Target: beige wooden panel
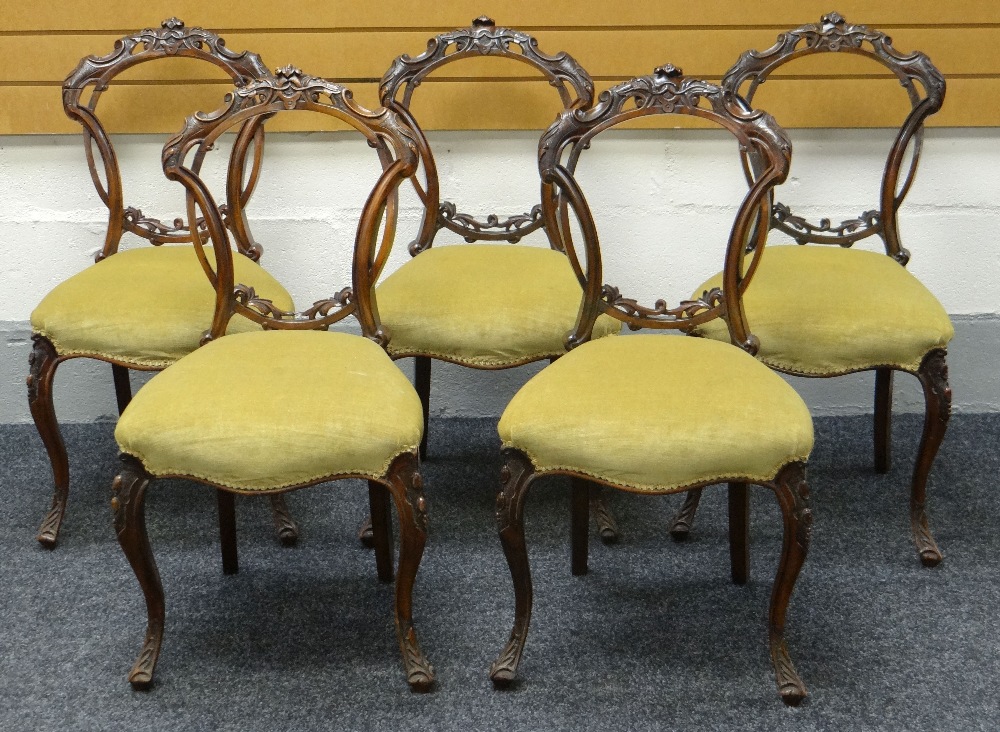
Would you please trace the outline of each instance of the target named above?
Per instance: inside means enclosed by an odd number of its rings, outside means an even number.
[[[428,82],[422,89],[420,99],[414,102],[421,124],[428,129],[544,129],[554,118],[556,108],[550,87],[543,82]],[[895,126],[903,106],[883,103],[891,86],[892,98],[899,99],[902,92],[889,80],[793,80],[776,81],[772,88],[781,95],[767,96],[768,87],[762,89],[760,102],[784,124],[790,127],[866,127]],[[171,133],[179,130],[184,113],[192,108],[213,109],[219,106],[226,89],[226,84],[160,85],[128,85],[112,90],[102,102],[102,117],[113,131]],[[59,87],[13,86],[0,87],[0,130],[7,134],[25,134],[78,132],[78,127],[63,115]],[[1000,79],[952,79],[943,111],[930,119],[931,126],[1000,126],[1000,106],[982,104],[980,100],[1000,97]],[[284,115],[271,128],[277,130],[315,130],[316,115]],[[359,84],[351,86],[361,104],[373,105],[377,93],[376,84]],[[852,100],[851,104],[829,105],[830,99]],[[165,110],[176,109],[176,114],[165,114]],[[495,101],[484,105],[484,99]]]
[[[48,29],[73,30],[131,29],[158,24],[161,19],[175,15],[194,25],[225,29],[248,28],[448,28],[465,25],[485,10],[483,0],[451,0],[442,3],[416,0],[382,0],[378,3],[319,0],[302,0],[292,5],[266,0],[227,0],[211,3],[200,0],[103,0],[99,2],[68,2],[10,3],[4,9],[3,27],[8,31]],[[519,0],[495,0],[485,5],[498,23],[529,29],[544,26],[718,26],[739,27],[763,25],[785,27],[813,21],[832,8],[830,0],[770,0],[761,3],[741,0],[677,3],[654,0],[635,0],[625,3],[571,0],[550,0],[530,3]],[[840,0],[833,5],[849,20],[874,25],[1000,23],[1000,8],[995,0],[880,0]]]
[[[746,48],[766,49],[777,36],[772,30],[753,29],[744,31],[730,30],[542,30],[537,33],[541,49],[549,54],[564,50],[576,57],[593,76],[602,79],[623,79],[650,72],[657,66],[670,61],[692,75],[719,78]],[[314,75],[343,79],[378,79],[395,57],[402,53],[416,55],[424,49],[429,34],[421,31],[381,32],[347,31],[334,33],[246,32],[226,34],[227,45],[235,51],[256,50],[271,68],[291,63]],[[0,82],[60,82],[84,55],[110,53],[117,35],[74,34],[70,35],[0,35]],[[906,29],[893,33],[897,48],[907,52],[917,49],[927,52],[945,74],[1000,75],[1000,26],[989,28]],[[124,80],[215,79],[224,77],[220,70],[192,59],[171,59],[166,62],[143,64],[118,77]],[[783,74],[806,75],[852,74],[870,75],[881,70],[869,60],[846,54],[824,54],[803,59],[783,69]],[[530,77],[536,73],[524,64],[501,58],[467,59],[436,72],[440,76]]]

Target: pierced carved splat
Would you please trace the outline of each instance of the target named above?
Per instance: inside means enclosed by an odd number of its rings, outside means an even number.
[[[657,300],[652,307],[643,306],[634,299],[625,297],[620,293],[619,288],[609,285],[603,285],[602,300],[610,306],[628,315],[630,328],[637,330],[645,325],[647,320],[676,323],[700,316],[699,320],[710,314],[719,315],[723,314],[724,297],[721,289],[717,287],[703,293],[700,298],[693,300],[681,300],[677,306],[670,308],[664,299]]]
[[[439,228],[446,228],[461,235],[469,242],[497,236],[511,243],[518,243],[523,236],[543,225],[541,204],[537,204],[527,213],[514,215],[502,220],[495,214],[488,214],[483,221],[469,214],[459,213],[455,204],[448,201],[440,203],[438,218]]]
[[[876,210],[867,210],[854,219],[845,220],[836,226],[832,225],[831,220],[827,218],[820,219],[819,224],[813,224],[804,218],[793,214],[789,206],[776,201],[773,205],[771,215],[771,226],[790,234],[800,244],[834,238],[841,247],[848,247],[859,240],[882,231],[880,211]]]

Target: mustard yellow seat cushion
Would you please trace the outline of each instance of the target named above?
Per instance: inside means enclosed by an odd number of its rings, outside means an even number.
[[[378,345],[359,336],[321,331],[259,331],[223,337],[193,352],[151,379],[136,395],[119,420],[115,435],[121,450],[140,459],[148,472],[157,476],[188,476],[239,489],[264,490],[312,482],[328,476],[348,474],[381,478],[396,455],[415,450],[422,436],[422,409],[413,386]]]
[[[147,246],[118,252],[62,282],[47,294],[31,315],[32,329],[52,341],[60,355],[81,355],[111,359],[142,368],[163,368],[197,348],[202,335],[211,325],[215,301],[215,292],[190,244],[158,247]],[[258,264],[241,255],[234,255],[235,280],[254,287],[259,295],[273,300],[279,308],[293,310],[293,302],[285,289]],[[230,323],[229,333],[259,330],[259,326],[242,316],[235,316]]]
[[[944,308],[923,284],[898,263],[884,254],[829,246],[794,246],[767,246],[758,270],[745,292],[744,305],[750,331],[760,339],[758,358],[775,369],[805,375],[835,375],[882,366],[915,372],[928,351],[946,347],[955,332]],[[697,334],[729,342],[729,333],[721,319],[699,326]],[[705,283],[697,292],[721,285],[721,274]]]
[[[662,492],[701,482],[720,482],[735,478],[757,483],[771,480],[786,463],[807,459],[813,444],[813,425],[808,409],[796,392],[777,374],[737,347],[709,340],[663,335],[636,335],[589,342],[568,353],[535,376],[515,395],[498,423],[502,444],[525,451],[538,471],[571,470],[633,490]]]
[[[548,249],[500,244],[442,246],[423,251],[392,274],[376,289],[380,318],[390,334],[389,352],[396,357],[423,354],[482,368],[503,368],[563,354],[565,335],[574,327],[583,292],[565,255]],[[620,321],[601,315],[594,328],[594,339],[620,331]]]

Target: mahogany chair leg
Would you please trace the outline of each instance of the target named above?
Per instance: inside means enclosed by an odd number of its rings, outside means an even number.
[[[34,422],[48,454],[54,479],[54,493],[51,506],[35,538],[45,547],[51,549],[55,547],[67,504],[69,484],[69,469],[67,452],[61,435],[54,408],[52,386],[55,373],[60,360],[53,344],[45,337],[37,334],[32,336],[33,348],[29,358],[29,372],[27,383],[29,406]]]
[[[161,647],[164,627],[164,595],[159,573],[149,544],[144,517],[144,497],[151,478],[137,459],[127,455],[122,455],[123,466],[112,487],[113,496],[111,501],[118,540],[141,586],[147,606],[147,629],[142,649],[129,675],[129,681],[135,690],[147,690],[152,684],[154,670]]]
[[[874,464],[876,472],[882,474],[889,472],[891,465],[891,419],[893,383],[893,370],[888,368],[881,368],[875,370],[874,428]]]
[[[748,582],[750,566],[749,547],[749,486],[743,483],[736,483],[730,482],[728,486],[728,502],[729,536],[732,580],[735,584],[742,585]]]
[[[586,575],[588,571],[589,532],[590,524],[589,518],[592,484],[582,479],[573,477],[571,481],[571,571],[574,576]]]
[[[593,511],[597,524],[598,534],[605,545],[615,544],[620,538],[619,526],[607,500],[607,493],[601,486],[593,485],[590,493]]]
[[[694,489],[687,492],[684,503],[672,521],[669,533],[674,540],[681,541],[687,539],[690,533],[702,494],[702,489]]]
[[[787,607],[797,578],[807,554],[811,536],[812,514],[809,506],[805,467],[803,463],[797,462],[784,466],[770,487],[774,490],[783,514],[783,545],[777,573],[773,586],[769,614],[769,645],[779,693],[783,702],[790,706],[797,706],[807,695],[806,688],[792,664],[784,637],[784,632]]]
[[[238,574],[238,551],[236,535],[235,510],[235,498],[233,493],[222,489],[216,489],[219,519],[219,527],[223,572],[227,575]]]
[[[408,684],[413,692],[428,692],[434,683],[434,670],[420,648],[412,621],[412,591],[416,575],[425,545],[428,523],[422,479],[418,471],[418,456],[411,453],[405,453],[394,460],[388,471],[385,484],[395,503],[399,520],[400,545],[397,576],[395,590],[395,613],[396,627]]]
[[[117,364],[112,364],[113,377],[119,415],[121,415],[132,399],[132,395],[129,372],[128,368]]]
[[[932,465],[945,434],[950,415],[952,391],[949,385],[945,349],[934,349],[925,356],[917,374],[923,389],[925,400],[925,419],[911,486],[910,515],[912,533],[922,564],[929,567],[936,566],[944,558],[931,533],[925,507],[927,481]]]
[[[293,546],[297,543],[299,536],[299,532],[297,524],[292,517],[288,508],[283,494],[274,494],[270,496],[270,501],[272,516],[279,540],[283,546]]]
[[[383,582],[392,582],[394,572],[392,554],[391,516],[390,511],[389,495],[383,485],[376,481],[368,481],[370,513],[369,521],[375,552],[376,566],[378,579]]]
[[[414,375],[415,389],[420,399],[423,412],[423,433],[419,449],[421,461],[428,459],[427,447],[429,424],[430,390],[431,380],[431,357],[417,356],[414,360]]]
[[[513,582],[515,601],[515,618],[513,628],[508,641],[490,667],[490,678],[496,688],[507,688],[514,682],[529,626],[532,604],[532,585],[524,535],[523,516],[524,499],[534,476],[534,468],[529,458],[522,452],[515,449],[503,449],[504,465],[501,471],[501,487],[497,497],[496,517],[501,541]]]

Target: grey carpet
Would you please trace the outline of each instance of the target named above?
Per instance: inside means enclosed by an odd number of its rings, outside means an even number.
[[[353,536],[367,501],[363,484],[348,482],[290,493],[288,501],[303,530],[299,547],[282,549],[274,538],[265,501],[238,498],[241,572],[230,578],[220,574],[213,493],[180,480],[155,483],[147,503],[148,522],[167,597],[166,636],[153,691],[134,693],[124,678],[141,643],[145,621],[141,592],[114,538],[108,501],[115,452],[110,423],[66,427],[73,476],[70,507],[58,550],[45,552],[32,539],[48,501],[49,471],[40,442],[30,426],[0,427],[0,730],[68,729],[621,730],[657,729],[868,730],[992,730],[1000,727],[1000,613],[998,455],[1000,416],[955,416],[932,477],[929,506],[933,530],[947,558],[939,569],[922,569],[909,538],[906,495],[920,421],[915,417],[896,418],[894,469],[882,477],[872,472],[869,418],[820,419],[810,474],[815,523],[812,547],[789,610],[788,637],[791,654],[812,695],[800,709],[785,709],[777,697],[766,645],[766,610],[780,543],[779,515],[770,492],[753,490],[752,581],[743,588],[730,584],[723,489],[707,491],[692,541],[678,545],[663,530],[680,497],[613,496],[625,536],[610,548],[592,540],[590,575],[572,578],[568,560],[568,494],[562,479],[536,485],[527,505],[528,538],[535,583],[535,608],[518,687],[504,693],[492,690],[486,670],[509,633],[513,609],[510,581],[494,529],[493,499],[499,468],[495,427],[489,420],[443,420],[432,424],[431,459],[424,468],[433,524],[415,595],[415,618],[423,647],[438,671],[438,687],[428,695],[412,695],[405,685],[391,619],[391,586],[376,582],[373,557]]]

